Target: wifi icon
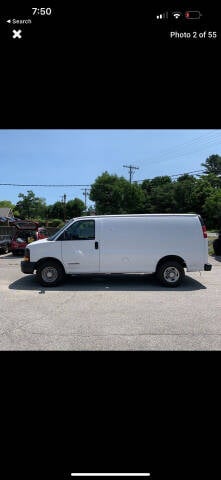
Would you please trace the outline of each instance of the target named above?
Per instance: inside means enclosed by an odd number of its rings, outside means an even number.
[[[174,18],[178,19],[181,15],[181,13],[179,12],[174,12],[171,14],[175,17]]]

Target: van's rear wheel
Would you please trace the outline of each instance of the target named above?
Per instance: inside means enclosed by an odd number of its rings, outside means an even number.
[[[162,284],[168,287],[175,287],[179,285],[183,282],[185,275],[184,269],[181,264],[175,261],[167,261],[161,264],[160,264],[158,268],[156,273],[159,280]]]
[[[39,264],[41,265],[37,268],[36,275],[37,279],[41,285],[50,287],[55,286],[62,282],[62,281],[64,277],[64,271],[61,265],[57,262],[53,260],[49,260]]]

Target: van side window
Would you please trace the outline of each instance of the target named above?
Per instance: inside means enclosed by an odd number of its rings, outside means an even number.
[[[58,240],[91,240],[95,239],[95,221],[93,220],[81,220],[83,221],[78,221],[73,224],[66,230],[63,233]]]

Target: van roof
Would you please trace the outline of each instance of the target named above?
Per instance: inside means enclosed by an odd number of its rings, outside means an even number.
[[[94,215],[78,217],[74,217],[72,220],[83,219],[87,219],[106,218],[122,218],[127,217],[125,218],[140,217],[199,217],[199,215],[194,213],[186,214],[161,214],[157,214],[153,213],[155,214],[130,214],[102,215]]]

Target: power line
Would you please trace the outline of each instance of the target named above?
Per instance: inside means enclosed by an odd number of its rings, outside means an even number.
[[[188,151],[190,146],[191,147],[195,147],[194,146],[198,148],[203,146],[203,142],[205,141],[207,145],[204,145],[204,149],[209,143],[213,143],[217,138],[220,139],[220,132],[212,131],[212,132],[196,137],[189,141],[186,141],[183,143],[178,144],[163,150],[163,151],[158,153],[158,159],[163,156],[164,157],[170,155],[168,156],[187,154],[186,150],[185,152],[185,146],[187,151]],[[210,137],[206,139],[206,135]],[[198,142],[199,140],[202,140],[198,143]],[[179,151],[182,149],[182,152]],[[189,153],[192,153],[192,149],[191,152]]]
[[[205,134],[195,138],[187,142],[175,145],[169,148],[165,149],[157,154],[157,160],[161,163],[170,159],[174,158],[174,156],[179,157],[185,157],[194,153],[198,153],[205,152],[205,149],[212,146],[214,144],[216,145],[221,143],[221,130],[217,132],[213,131],[208,134]]]
[[[174,175],[170,175],[170,177],[176,177],[184,175],[191,175],[189,174],[197,175],[202,172],[204,171],[202,170],[195,170],[197,171],[186,172],[179,174]]]
[[[5,183],[0,183],[0,185],[4,186],[15,186],[36,187],[83,187],[92,186],[89,184],[70,184],[66,185],[56,184],[23,184]]]
[[[20,187],[23,186],[30,187],[30,186],[35,187],[90,187],[94,184],[65,184],[61,185],[53,184],[48,185],[46,184],[23,184],[5,183],[0,183],[0,186],[16,186]],[[167,175],[170,177],[177,177],[186,174],[196,174],[200,173],[204,171],[202,168],[201,170],[197,170],[188,172],[185,172],[177,174]],[[142,180],[136,180],[136,183],[141,182],[148,179],[149,178],[146,178]],[[101,183],[98,185],[102,187],[107,185],[106,183],[102,184]],[[81,190],[85,190],[85,188],[84,189]],[[134,167],[137,168],[139,167]]]
[[[165,176],[169,176],[170,178],[174,177],[178,177],[184,175],[195,174],[193,175],[203,172],[203,170],[195,170],[197,171],[185,172],[179,174],[167,175]],[[146,179],[148,178],[142,180],[138,180],[135,182],[134,183],[142,182],[146,180],[152,180],[152,178],[150,179]],[[164,175],[160,175],[163,176],[164,176]],[[155,178],[157,177],[152,177]]]

